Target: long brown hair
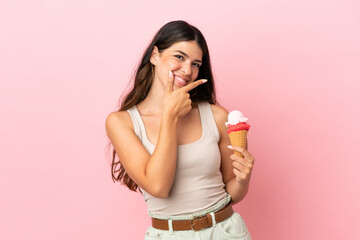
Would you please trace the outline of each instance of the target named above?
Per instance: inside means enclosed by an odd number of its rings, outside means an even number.
[[[195,27],[184,21],[178,20],[180,21],[173,21],[166,24],[158,31],[144,53],[135,73],[134,84],[131,90],[124,98],[121,103],[121,108],[117,111],[124,111],[143,101],[146,97],[152,84],[154,71],[154,66],[150,63],[150,59],[154,46],[157,46],[159,53],[168,48],[173,44],[182,41],[191,41],[195,40],[202,50],[203,54],[202,59],[202,64],[199,70],[198,79],[207,79],[208,82],[197,87],[189,92],[191,101],[194,103],[198,103],[201,101],[205,101],[212,104],[216,104],[216,100],[213,77],[209,53],[205,39],[201,32]],[[138,189],[138,185],[129,177],[120,160],[115,161],[116,155],[115,149],[113,149],[111,171],[113,182],[117,181],[127,186],[130,190],[135,191]]]

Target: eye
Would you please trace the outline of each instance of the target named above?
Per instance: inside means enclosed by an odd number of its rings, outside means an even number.
[[[197,68],[200,68],[200,64],[196,63],[193,63],[192,65]]]
[[[183,60],[185,58],[181,55],[176,55],[174,56],[180,60]]]

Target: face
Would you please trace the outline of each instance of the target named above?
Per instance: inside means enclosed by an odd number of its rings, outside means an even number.
[[[202,51],[198,44],[194,41],[184,41],[175,43],[168,48],[164,50],[160,53],[155,46],[151,57],[151,62],[155,67],[155,76],[154,81],[159,81],[165,88],[169,74],[169,71],[172,71],[174,76],[174,90],[183,87],[188,84],[192,82],[197,78],[202,61]]]

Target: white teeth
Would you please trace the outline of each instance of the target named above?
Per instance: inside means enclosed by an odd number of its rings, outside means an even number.
[[[186,83],[186,81],[181,78],[177,76],[176,75],[176,79],[181,82],[184,83]]]

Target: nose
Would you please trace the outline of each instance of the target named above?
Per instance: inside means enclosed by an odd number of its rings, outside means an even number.
[[[187,62],[184,62],[183,67],[182,65],[181,71],[182,71],[184,75],[191,75],[191,63]]]

